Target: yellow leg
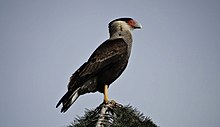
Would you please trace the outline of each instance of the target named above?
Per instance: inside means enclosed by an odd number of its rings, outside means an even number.
[[[105,85],[104,88],[104,101],[107,105],[108,101],[108,85]]]

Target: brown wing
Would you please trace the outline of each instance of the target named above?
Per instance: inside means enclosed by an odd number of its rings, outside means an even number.
[[[103,43],[95,50],[86,63],[85,63],[71,76],[70,81],[68,85],[68,90],[74,91],[78,88],[82,86],[84,82],[85,82],[91,78],[102,72],[110,66],[115,63],[126,55],[127,55],[127,45],[125,41],[121,38],[117,38],[119,39],[109,40],[108,40]]]

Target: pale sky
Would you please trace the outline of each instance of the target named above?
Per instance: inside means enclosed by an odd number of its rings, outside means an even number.
[[[144,28],[133,32],[133,46],[131,56],[128,67],[121,77],[110,86],[109,93],[109,97],[124,105],[130,104],[135,107],[146,116],[150,116],[153,121],[158,125],[162,127],[219,127],[220,123],[220,54],[220,2],[217,0],[157,0],[121,1],[113,0],[109,1],[97,0],[92,1],[76,0],[40,0],[36,1],[24,0],[0,0],[0,103],[0,127],[10,127],[14,126],[21,127],[60,127],[70,124],[77,115],[82,116],[86,108],[93,109],[97,107],[102,101],[103,95],[99,93],[82,95],[65,114],[60,113],[60,109],[55,108],[56,104],[66,91],[69,78],[76,69],[87,60],[96,47],[108,38],[108,23],[112,20],[119,17],[131,17],[141,23]]]

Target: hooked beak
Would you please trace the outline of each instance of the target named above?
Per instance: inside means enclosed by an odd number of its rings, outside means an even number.
[[[141,29],[142,27],[142,25],[136,21],[135,22],[134,29]]]

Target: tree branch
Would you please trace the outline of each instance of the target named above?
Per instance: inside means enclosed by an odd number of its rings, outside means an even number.
[[[148,117],[146,117],[136,109],[131,106],[128,105],[124,106],[113,101],[111,101],[111,102],[107,104],[103,103],[98,106],[95,110],[88,110],[86,111],[84,116],[76,118],[72,124],[67,127],[157,127],[157,125],[153,123],[151,119]]]

